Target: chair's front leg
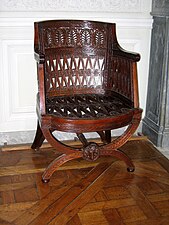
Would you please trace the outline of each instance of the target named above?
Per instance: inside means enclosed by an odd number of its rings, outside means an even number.
[[[55,159],[56,160],[52,161],[46,169],[42,176],[42,180],[44,183],[48,183],[50,179],[50,178],[55,171],[62,165],[67,162],[74,159],[81,158],[82,156],[82,152],[77,150],[77,151],[71,154],[65,155],[67,154],[63,154]]]
[[[128,140],[134,133],[138,127],[141,119],[141,112],[139,113],[134,115],[132,120],[131,122],[123,134],[111,142],[110,144],[106,145],[106,149],[108,150],[108,149],[112,150],[110,149],[117,149],[124,145]]]
[[[134,133],[138,127],[141,117],[141,113],[140,113],[133,115],[133,119],[131,123],[123,134],[111,142],[111,143],[100,147],[100,155],[109,155],[113,156],[122,160],[126,163],[127,167],[127,169],[129,172],[133,172],[135,168],[134,165],[129,157],[123,152],[118,149],[122,146],[123,146]]]
[[[77,150],[79,150],[74,148],[73,148],[66,145],[61,142],[55,137],[53,136],[52,131],[48,128],[42,128],[42,131],[44,136],[50,145],[56,149],[57,151],[62,153],[69,154],[73,153]]]
[[[109,143],[111,143],[111,130],[106,130],[105,133],[106,142]]]
[[[102,149],[101,154],[99,154],[103,156],[107,155],[112,156],[121,160],[125,162],[126,163],[128,172],[133,172],[135,169],[135,167],[131,159],[123,152],[118,149],[112,149],[110,150]]]
[[[58,157],[52,161],[46,169],[42,176],[42,181],[45,183],[49,182],[50,178],[55,171],[62,165],[68,161],[70,161],[70,160],[82,157],[82,153],[80,150],[80,149],[71,148],[71,147],[65,145],[58,140],[53,136],[52,131],[47,128],[46,128],[42,129],[42,130],[45,137],[49,144],[50,143],[58,152],[65,153]]]

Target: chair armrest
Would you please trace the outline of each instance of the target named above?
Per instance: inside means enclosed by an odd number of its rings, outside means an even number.
[[[137,69],[137,63],[139,55],[140,54],[134,54],[123,51],[117,50],[112,55],[110,62],[109,74],[108,79],[107,86],[109,91],[110,90],[116,92],[120,94],[131,101],[132,102],[134,107],[138,108],[139,105],[138,92]]]
[[[121,46],[120,47],[118,43],[117,45],[113,46],[113,54],[114,56],[118,56],[126,58],[135,62],[138,62],[139,61],[141,57],[140,58],[140,54],[137,53],[124,50]]]
[[[37,62],[41,64],[43,64],[45,62],[45,58],[44,54],[39,53],[35,52],[34,53],[34,57]]]

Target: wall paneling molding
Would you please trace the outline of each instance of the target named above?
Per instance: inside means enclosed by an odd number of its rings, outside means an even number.
[[[57,11],[69,11],[74,11],[74,12],[78,11],[97,12],[101,11],[110,12],[118,12],[116,11],[123,12],[141,12],[142,10],[142,1],[140,0],[113,0],[115,1],[109,0],[81,0],[77,1],[73,0],[11,0],[1,0],[0,3],[0,7],[1,11],[7,11],[5,12],[16,11],[31,11],[29,12],[36,11]]]

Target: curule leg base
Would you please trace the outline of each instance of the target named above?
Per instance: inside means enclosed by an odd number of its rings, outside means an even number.
[[[82,156],[82,152],[80,151],[74,151],[76,152],[66,155],[67,154],[63,154],[50,163],[46,170],[44,172],[42,176],[42,182],[44,183],[48,183],[52,175],[60,166],[69,161],[77,158],[81,158]]]
[[[69,161],[77,158],[81,158],[82,157],[86,159],[89,157],[91,161],[95,160],[102,155],[102,156],[106,155],[110,155],[121,160],[125,162],[127,166],[127,170],[130,172],[133,172],[135,168],[133,162],[132,164],[132,160],[123,152],[118,149],[125,144],[135,131],[138,127],[141,116],[141,112],[138,112],[140,113],[134,115],[131,123],[126,130],[121,136],[114,140],[110,143],[102,146],[98,146],[93,144],[88,146],[87,143],[83,141],[83,135],[79,135],[80,139],[82,139],[82,143],[84,142],[84,145],[87,145],[84,149],[75,149],[71,147],[64,145],[60,142],[53,136],[51,131],[48,129],[43,129],[43,134],[47,141],[56,149],[60,149],[60,151],[64,153],[60,157],[56,158],[53,162],[52,161],[45,171],[42,176],[42,179],[44,183],[50,182],[49,181],[52,175],[60,166]],[[110,131],[106,131],[106,142],[110,142]],[[103,139],[105,138],[104,136]],[[83,153],[85,152],[86,154]]]

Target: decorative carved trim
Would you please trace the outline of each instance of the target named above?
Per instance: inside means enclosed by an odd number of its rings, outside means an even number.
[[[141,12],[141,0],[113,0],[115,1],[109,0],[106,1],[102,0],[92,0],[94,1],[88,0],[57,0],[6,0],[1,0],[0,3],[0,11],[8,11],[6,12],[15,11],[46,11],[75,11],[80,12],[78,11],[99,12],[104,12],[102,11],[111,12],[123,12],[121,13],[128,12]]]
[[[83,158],[88,161],[94,161],[98,159],[100,155],[99,146],[95,143],[90,143],[87,147],[83,149]]]

